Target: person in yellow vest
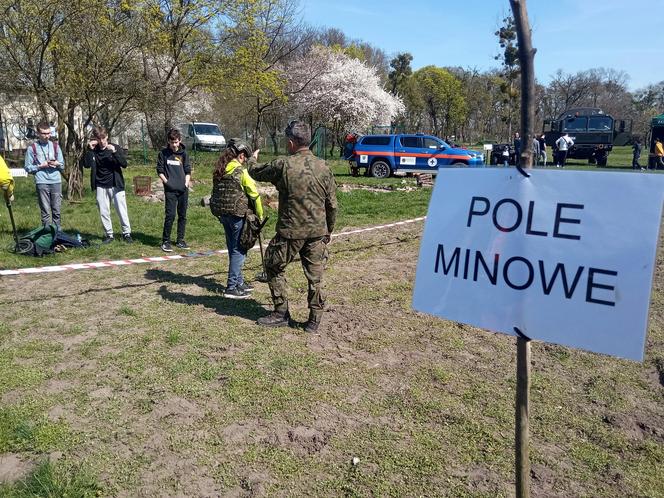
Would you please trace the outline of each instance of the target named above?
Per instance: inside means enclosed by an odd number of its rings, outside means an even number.
[[[13,194],[14,190],[14,181],[10,171],[7,165],[2,156],[0,156],[0,188],[2,189],[4,196],[6,202],[9,203],[13,202],[14,198]]]
[[[664,168],[664,146],[659,138],[655,138],[655,155],[656,163],[655,168],[657,169]]]

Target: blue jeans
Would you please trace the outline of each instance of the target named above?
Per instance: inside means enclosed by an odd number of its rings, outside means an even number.
[[[228,291],[236,288],[244,283],[242,273],[242,269],[246,256],[246,251],[241,248],[239,244],[240,235],[244,224],[244,218],[231,215],[222,215],[221,222],[224,228],[225,235],[229,258],[229,264],[227,284],[226,287]]]

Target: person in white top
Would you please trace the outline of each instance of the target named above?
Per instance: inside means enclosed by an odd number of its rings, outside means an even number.
[[[566,131],[555,143],[557,148],[556,161],[556,167],[564,167],[569,148],[573,146],[574,144],[573,140],[569,136]]]

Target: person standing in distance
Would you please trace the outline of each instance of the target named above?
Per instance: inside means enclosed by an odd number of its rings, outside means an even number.
[[[636,170],[637,169],[641,170],[643,169],[640,164],[639,161],[642,151],[642,147],[640,138],[636,138],[632,146],[633,152],[632,168]]]
[[[37,125],[38,140],[27,147],[24,163],[24,169],[30,174],[34,174],[42,225],[46,226],[52,223],[60,230],[61,224],[62,178],[61,174],[64,170],[64,161],[61,149],[56,142],[50,141],[51,131],[49,122],[43,121]]]
[[[565,167],[566,160],[569,148],[575,144],[567,132],[563,132],[565,133],[556,141],[556,146],[558,150],[556,162],[556,167]]]
[[[516,165],[520,165],[521,164],[520,159],[521,161],[522,144],[522,140],[519,133],[515,131],[514,135],[513,146],[514,146],[515,156],[514,164]]]
[[[538,165],[539,163],[540,151],[541,153],[540,147],[540,143],[537,137],[533,137],[532,144],[532,164],[534,165]]]
[[[97,203],[105,236],[102,242],[106,244],[114,241],[114,235],[110,207],[112,201],[120,220],[123,238],[126,243],[132,243],[131,230],[126,203],[125,184],[122,169],[127,168],[127,161],[121,147],[108,141],[108,134],[106,128],[95,128],[92,132],[88,144],[89,148],[84,157],[84,166],[91,169],[91,187],[96,196]]]
[[[224,229],[229,259],[229,263],[227,283],[223,296],[230,299],[245,299],[251,296],[250,292],[254,289],[243,279],[242,270],[247,252],[240,244],[240,238],[245,221],[245,214],[252,209],[259,219],[263,219],[263,207],[255,182],[243,166],[251,157],[257,157],[257,152],[252,154],[250,147],[239,139],[231,139],[219,157],[213,175],[213,189],[210,201],[210,206],[212,213],[219,217]]]
[[[543,133],[537,140],[538,140],[540,147],[540,155],[541,163],[545,168],[547,165],[547,150],[545,136]]]
[[[659,169],[664,168],[664,146],[660,138],[656,138],[654,144],[655,165],[655,169]]]
[[[172,226],[177,212],[178,217],[176,246],[180,249],[190,249],[185,241],[186,217],[188,202],[188,191],[190,184],[191,168],[185,148],[181,141],[181,132],[176,129],[170,129],[167,135],[168,146],[160,151],[157,161],[157,173],[164,186],[165,204],[165,213],[161,249],[165,252],[172,252],[171,238]]]
[[[337,207],[336,186],[332,172],[325,162],[312,154],[308,147],[311,141],[311,131],[308,125],[301,121],[291,121],[285,131],[290,157],[276,159],[269,163],[261,165],[255,163],[249,164],[249,174],[258,181],[271,182],[279,191],[279,203],[275,237],[270,242],[265,253],[265,266],[275,311],[257,321],[259,325],[271,327],[288,326],[290,320],[285,273],[288,264],[299,254],[308,285],[308,296],[309,316],[304,330],[311,333],[316,332],[321,322],[325,302],[321,287],[323,274],[328,255],[327,245],[335,224]]]

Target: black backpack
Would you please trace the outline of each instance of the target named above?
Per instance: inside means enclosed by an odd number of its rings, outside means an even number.
[[[70,248],[88,247],[90,242],[77,236],[73,236],[57,230],[57,226],[53,224],[49,225],[40,227],[27,233],[20,237],[17,244],[16,251],[21,254],[39,257],[44,255],[63,251]]]

